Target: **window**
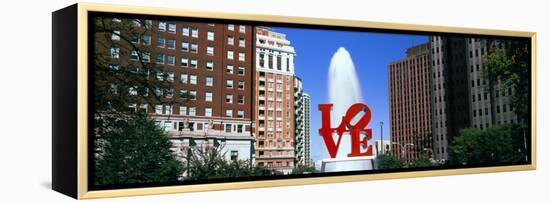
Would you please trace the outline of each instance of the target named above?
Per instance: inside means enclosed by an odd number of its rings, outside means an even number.
[[[130,87],[129,88],[129,95],[132,95],[133,96],[137,95],[137,86],[132,86]]]
[[[166,39],[167,48],[170,49],[175,49],[175,45],[176,41],[173,39],[168,39],[167,41]]]
[[[236,151],[232,150],[231,153],[231,158],[230,156],[231,160],[231,161],[235,161],[238,160],[238,151]]]
[[[185,106],[180,106],[179,109],[179,114],[182,115],[187,115],[187,107]]]
[[[189,61],[189,60],[190,59],[183,57],[179,60],[181,60],[180,63],[181,66],[188,67],[189,63],[188,65]]]
[[[233,74],[233,65],[227,65],[226,72],[230,74]]]
[[[191,116],[195,116],[196,114],[196,107],[189,107],[189,115]]]
[[[233,80],[227,80],[226,83],[226,87],[229,88],[233,88]]]
[[[132,33],[131,36],[131,40],[130,38],[131,43],[135,44],[139,43],[139,38],[137,34],[136,33]]]
[[[232,117],[232,113],[233,113],[232,109],[227,109],[226,112],[226,117]]]
[[[245,47],[245,39],[244,38],[240,38],[239,41],[239,47]]]
[[[245,88],[245,82],[243,81],[238,81],[238,89],[242,89],[241,90]]]
[[[259,57],[260,56],[259,60],[260,66],[260,67],[264,67],[264,63],[265,57],[264,53],[260,53]]]
[[[145,27],[149,29],[150,28],[152,28],[152,20],[145,20]]]
[[[205,92],[205,101],[210,102],[212,102],[213,95],[212,92]]]
[[[233,31],[234,31],[234,24],[228,24],[228,30]]]
[[[146,104],[140,104],[139,109],[138,108],[139,112],[146,113],[147,113],[148,109],[148,105]]]
[[[237,127],[237,133],[243,133],[244,126],[242,124],[238,124]]]
[[[150,62],[150,53],[144,52],[143,51],[141,58],[143,62]]]
[[[237,113],[237,117],[240,118],[244,118],[244,110],[238,110]]]
[[[168,55],[167,58],[167,64],[170,65],[175,65],[175,56],[173,55]]]
[[[238,74],[240,75],[244,75],[245,73],[245,67],[240,66],[239,68],[238,66]]]
[[[191,31],[191,37],[196,38],[198,38],[198,29],[199,28],[193,27]]]
[[[189,50],[189,43],[187,42],[182,42],[181,45],[181,51],[188,52]]]
[[[189,36],[189,27],[187,26],[183,26],[182,29],[182,35],[187,36]]]
[[[212,31],[208,31],[207,34],[207,40],[212,41],[214,41],[214,32]]]
[[[188,83],[188,74],[181,74],[180,77],[181,82],[184,83]]]
[[[213,77],[207,76],[205,82],[207,87],[208,86],[213,86]]]
[[[209,56],[213,56],[214,54],[214,47],[212,46],[207,46],[207,50],[206,54]]]
[[[120,31],[116,30],[114,31],[113,32],[111,36],[111,40],[118,41],[120,40]]]
[[[227,59],[232,60],[234,59],[233,52],[234,51],[227,51]]]
[[[118,60],[120,53],[120,48],[118,47],[111,47],[110,52],[111,59],[112,58],[117,58]]]
[[[166,98],[172,98],[173,96],[173,89],[167,89],[166,92]]]
[[[142,38],[142,44],[145,45],[150,45],[151,43],[151,36],[149,35],[143,35]]]
[[[226,95],[226,101],[225,99],[226,103],[233,103],[233,95],[229,94]]]
[[[164,80],[164,73],[161,71],[160,71],[156,73],[156,79],[160,81]]]
[[[163,54],[157,54],[156,61],[157,64],[164,64],[165,62],[164,63],[165,55]]]
[[[228,36],[227,43],[229,45],[234,45],[234,37],[230,36]]]
[[[277,70],[281,70],[281,66],[282,60],[281,59],[281,55],[277,55]]]
[[[239,53],[239,61],[245,61],[245,53]]]
[[[173,82],[174,80],[174,73],[172,72],[168,72],[167,75],[167,81]]]
[[[196,53],[198,52],[198,45],[196,43],[192,43],[194,44],[191,44],[191,52]]]
[[[198,63],[196,59],[191,59],[190,65],[191,64],[190,66],[193,68],[197,68],[197,63]]]
[[[161,48],[164,48],[165,46],[165,39],[162,37],[157,37],[157,46]]]
[[[162,112],[163,106],[161,105],[155,105],[155,113],[157,114],[161,114]]]
[[[205,112],[204,116],[209,117],[213,116],[212,115],[212,108],[207,107],[206,109],[205,107]]]
[[[244,33],[246,32],[246,27],[243,25],[239,25],[239,32]]]
[[[238,95],[238,104],[244,104],[245,100],[243,95]]]
[[[225,132],[228,133],[232,132],[232,124],[225,124]]]
[[[169,23],[168,26],[168,32],[171,33],[176,33],[176,24],[172,23]]]
[[[211,61],[207,61],[206,64],[206,69],[209,70],[213,70],[214,66],[213,62]]]
[[[171,109],[172,107],[168,105],[164,105],[164,114],[170,114],[172,110]],[[171,122],[167,121],[165,123],[165,127],[167,128],[171,128],[170,127]]]
[[[159,20],[158,29],[159,31],[164,32],[166,31],[166,22],[160,21]]]
[[[131,51],[130,58],[130,60],[137,61],[139,59],[139,55],[138,55],[137,51]]]
[[[195,75],[191,75],[190,78],[190,84],[197,84],[197,76]]]
[[[191,100],[196,100],[197,94],[197,92],[195,91],[189,91],[189,95]]]

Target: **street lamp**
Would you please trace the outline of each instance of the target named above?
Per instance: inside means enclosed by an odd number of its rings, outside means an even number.
[[[381,131],[380,136],[381,137],[380,140],[381,153],[384,154],[384,150],[383,137],[383,121],[380,121],[380,127]]]
[[[404,144],[404,145],[393,142],[392,145],[396,145],[400,146],[401,150],[401,155],[402,157],[400,158],[404,158],[405,147],[408,146],[414,146],[414,144],[412,143]]]

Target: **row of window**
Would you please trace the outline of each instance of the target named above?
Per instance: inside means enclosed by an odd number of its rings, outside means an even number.
[[[156,44],[158,48],[176,49],[176,40],[174,39],[166,38],[158,35],[157,39]],[[145,34],[140,36],[136,33],[132,33],[130,39],[131,43],[145,45],[151,45],[151,35]],[[198,49],[198,43],[191,43],[187,41],[181,41],[181,51],[187,52],[191,51],[196,53]],[[111,35],[111,40],[116,41],[120,41],[120,31],[114,31]],[[232,36],[227,36],[227,45],[235,45],[235,38]],[[247,45],[244,37],[239,37],[239,42],[238,46],[243,48]],[[208,32],[207,40],[214,41],[214,32]],[[214,47],[209,45],[209,47]]]
[[[159,21],[158,24],[158,31],[163,32],[174,33],[175,35],[177,28],[177,27],[176,23],[172,22],[163,21]],[[181,26],[182,34],[183,35],[189,36],[190,32],[192,37],[198,37],[199,29],[196,27],[186,25]],[[153,24],[152,20],[147,20],[136,19],[132,20],[134,26],[139,27],[144,26],[147,28],[151,28]],[[246,26],[244,25],[238,25],[240,34],[241,33],[246,33]],[[235,24],[227,24],[227,29],[230,31],[235,31]],[[113,18],[112,21],[118,23],[122,21],[120,18]],[[213,27],[216,25],[213,23],[209,23],[206,25]]]
[[[203,111],[205,113],[203,114],[197,114],[197,107],[193,107],[181,106],[179,108],[179,115],[195,116],[199,116],[212,117],[212,108],[210,107],[205,107]],[[167,115],[172,114],[174,113],[171,105],[155,105],[154,112],[156,114],[160,114]],[[233,111],[236,111],[236,118],[244,118],[245,113],[244,110],[225,109],[225,117],[230,117],[231,119],[234,115]],[[128,106],[132,109],[136,108],[135,107],[135,104]],[[147,105],[141,105],[140,108],[145,107],[142,109],[146,109]]]
[[[136,50],[132,50],[130,54],[130,60],[135,61],[140,60],[144,62],[150,62],[150,53],[146,52],[141,52],[141,56]],[[166,63],[170,65],[175,65],[175,55],[167,55],[158,53],[156,59],[156,64],[164,64]],[[110,47],[110,57],[116,59],[120,58],[120,47]],[[238,61],[244,62],[246,60],[246,56],[244,52],[238,52]],[[206,54],[209,56],[214,56],[214,47],[208,45]],[[230,50],[227,53],[227,60],[234,60],[235,56],[234,51]],[[197,52],[197,44],[191,44],[191,52]],[[189,45],[188,43],[184,46],[182,43],[182,51],[185,47],[185,51],[189,51]],[[185,57],[182,57],[181,64],[184,67],[184,61]],[[166,60],[167,60],[165,63],[165,56],[167,57]]]

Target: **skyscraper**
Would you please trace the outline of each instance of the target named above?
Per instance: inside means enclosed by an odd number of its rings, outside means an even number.
[[[254,117],[257,132],[256,139],[256,164],[262,166],[284,173],[290,173],[294,167],[295,154],[294,146],[294,60],[295,52],[284,34],[275,32],[266,27],[256,27],[255,31],[256,41],[255,65],[256,67],[254,93],[254,102],[256,111]]]
[[[505,40],[496,40],[440,36],[430,36],[431,61],[432,65],[431,72],[433,96],[432,100],[433,110],[434,152],[435,159],[442,160],[448,160],[448,149],[454,138],[459,135],[460,130],[464,128],[471,128],[486,129],[500,124],[513,123],[518,121],[516,114],[512,111],[511,98],[514,92],[513,88],[503,89],[498,88],[496,83],[491,84],[485,75],[486,67],[484,60],[492,49],[508,47]]]
[[[303,99],[303,104],[304,112],[303,117],[304,115],[304,143],[305,153],[304,151],[305,165],[308,166],[314,166],[313,163],[314,163],[311,158],[311,135],[310,131],[311,111],[311,98],[309,94],[304,92],[302,95]]]
[[[294,82],[295,88],[294,86],[295,93],[294,100],[295,109],[294,113],[295,141],[295,161],[296,165],[307,166],[311,166],[310,147],[310,134],[309,130],[310,112],[310,98],[308,94],[304,92],[301,79],[295,76]]]
[[[399,158],[403,158],[409,161],[417,159],[423,154],[432,148],[431,105],[430,99],[431,95],[429,80],[429,44],[425,43],[408,48],[406,54],[406,58],[390,63],[388,69],[389,79],[390,111],[390,136],[392,144],[391,152]]]

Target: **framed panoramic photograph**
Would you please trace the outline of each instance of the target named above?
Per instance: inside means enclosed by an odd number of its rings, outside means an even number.
[[[326,183],[523,170],[536,169],[535,146],[535,32],[528,32],[446,27],[314,18],[259,15],[92,4],[77,4],[53,12],[53,161],[52,186],[54,190],[78,199]]]

